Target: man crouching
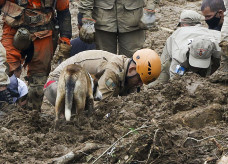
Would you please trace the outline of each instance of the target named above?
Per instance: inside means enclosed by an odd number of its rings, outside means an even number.
[[[80,66],[76,64],[72,64],[67,66],[66,66],[61,73],[59,78],[57,91],[57,95],[55,104],[55,108],[56,116],[55,123],[57,123],[59,118],[60,114],[64,112],[64,108],[65,110],[65,117],[67,121],[70,121],[71,116],[71,112],[76,112],[77,116],[79,116],[82,111],[86,108],[90,114],[93,110],[94,104],[94,99],[99,101],[102,97],[101,92],[100,93],[97,87],[98,87],[98,81],[99,79],[102,75],[104,71],[102,71],[98,73],[92,78],[92,76],[84,69]]]

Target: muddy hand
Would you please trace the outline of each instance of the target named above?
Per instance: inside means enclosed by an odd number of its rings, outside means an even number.
[[[222,43],[221,41],[219,45],[222,49],[222,53],[223,52],[225,56],[228,56],[228,42],[226,41],[222,41]]]
[[[88,18],[83,18],[82,20],[83,24],[79,32],[79,36],[81,40],[87,43],[93,43],[95,39],[95,27],[94,29],[95,20]]]

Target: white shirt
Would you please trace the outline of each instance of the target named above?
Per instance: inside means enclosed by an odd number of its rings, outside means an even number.
[[[25,85],[25,81],[24,83],[21,79],[17,78],[18,82],[18,89],[19,97],[13,97],[14,104],[19,98],[20,98],[24,96],[28,93],[28,88],[26,84]]]

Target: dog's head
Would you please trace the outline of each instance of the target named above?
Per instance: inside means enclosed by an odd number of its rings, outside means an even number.
[[[102,98],[102,94],[99,89],[98,82],[98,81],[105,71],[106,70],[103,70],[95,74],[90,76],[91,78],[92,83],[93,95],[95,101],[100,101]]]

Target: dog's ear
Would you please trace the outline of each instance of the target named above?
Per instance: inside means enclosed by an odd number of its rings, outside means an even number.
[[[95,74],[95,78],[97,79],[101,79],[99,78],[104,74],[105,70],[106,69],[102,70]]]

